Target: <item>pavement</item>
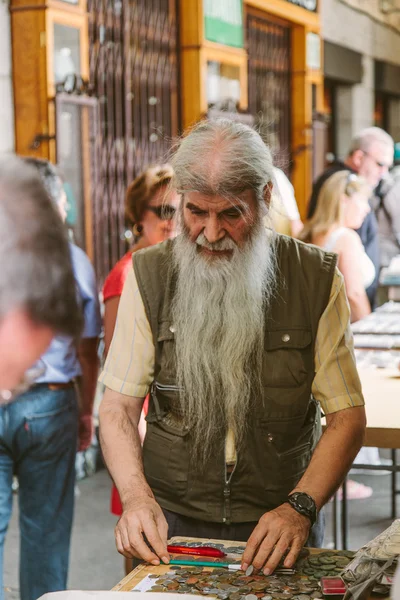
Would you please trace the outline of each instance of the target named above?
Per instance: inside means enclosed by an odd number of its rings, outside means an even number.
[[[117,518],[110,514],[109,509],[111,483],[107,472],[103,469],[88,478],[78,482],[70,562],[69,589],[100,590],[109,590],[124,576],[123,567],[123,558],[116,552],[113,531]],[[350,525],[349,548],[356,550],[388,527],[392,521],[390,514],[391,499],[390,477],[386,475],[373,476],[355,476],[354,479],[373,487],[374,492],[371,498],[364,500],[353,500],[349,502],[349,521]],[[19,558],[18,509],[16,495],[14,501],[14,510],[7,537],[5,549],[4,581],[6,589],[6,600],[19,600],[18,566]],[[326,508],[327,521],[324,547],[333,547],[332,522],[332,502]],[[398,501],[400,514],[400,499]]]

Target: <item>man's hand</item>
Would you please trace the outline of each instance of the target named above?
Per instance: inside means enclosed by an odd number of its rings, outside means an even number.
[[[117,550],[127,558],[140,558],[154,565],[160,564],[160,559],[165,563],[169,563],[169,555],[167,549],[168,525],[161,509],[155,499],[148,496],[142,496],[129,504],[129,506],[123,513],[115,528],[115,535]],[[144,539],[144,535],[154,551],[153,553]]]
[[[283,504],[277,508],[264,514],[248,540],[242,561],[242,569],[245,571],[251,563],[257,569],[264,569],[265,576],[271,574],[279,563],[284,553],[290,549],[284,563],[284,567],[291,568],[294,564],[309,535],[311,524],[310,520],[296,511],[288,504]]]
[[[94,428],[93,423],[93,419],[92,415],[81,414],[79,417],[79,427],[78,431],[79,441],[78,451],[85,451],[90,447],[93,436]]]

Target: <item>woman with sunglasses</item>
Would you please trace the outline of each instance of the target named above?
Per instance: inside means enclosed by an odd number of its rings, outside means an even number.
[[[111,342],[115,326],[120,298],[127,275],[132,266],[132,252],[154,245],[174,236],[174,224],[173,220],[179,203],[179,197],[169,186],[173,173],[172,167],[167,164],[149,168],[134,180],[127,190],[125,205],[126,216],[132,222],[134,241],[133,246],[128,252],[115,266],[106,279],[103,290],[103,299],[105,308],[104,317],[104,331],[105,353],[106,357]],[[111,513],[121,517],[122,508],[117,489],[113,486],[111,498]],[[132,567],[132,561],[125,558],[125,569],[128,574]],[[140,427],[142,439],[145,434],[145,424],[142,418]]]
[[[174,236],[174,225],[173,221],[180,197],[168,187],[173,175],[172,166],[165,164],[160,166],[149,168],[135,179],[127,189],[125,205],[126,216],[133,226],[134,243],[130,250],[115,266],[106,279],[103,290],[103,297],[105,308],[104,318],[105,354],[107,354],[113,335],[120,298],[127,274],[132,266],[132,252],[154,245]]]

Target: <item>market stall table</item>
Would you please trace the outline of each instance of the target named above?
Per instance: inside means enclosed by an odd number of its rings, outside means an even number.
[[[373,466],[357,464],[357,468],[361,468],[373,470],[392,470],[392,519],[396,518],[396,497],[399,492],[396,488],[396,473],[400,468],[397,464],[396,457],[396,450],[400,448],[400,371],[393,369],[380,369],[372,367],[368,369],[362,368],[359,371],[365,401],[367,418],[367,427],[364,445],[392,450],[392,466]],[[344,483],[341,521],[342,539],[342,547],[346,549],[348,544],[348,525],[346,491],[346,486]],[[334,519],[334,539],[335,547],[339,547],[337,519]]]
[[[147,591],[149,584],[156,585],[156,575],[160,577],[171,571],[171,566],[167,565],[154,566],[144,562],[137,567],[114,587],[112,591],[131,591],[138,586],[142,587],[142,591]],[[314,566],[315,573],[333,574],[343,567],[345,563],[350,561],[350,552],[345,556],[332,551],[317,549],[309,549],[310,557],[303,556],[301,569],[306,569],[309,557],[313,560],[319,556],[324,557],[328,564],[324,566]],[[193,543],[198,545],[211,544],[222,544],[227,555],[226,559],[220,559],[229,562],[240,562],[241,554],[230,554],[229,549],[236,547],[245,548],[246,543],[242,542],[219,540],[210,540],[180,537],[176,537],[168,542],[172,544]],[[243,597],[248,594],[253,595],[257,600],[260,595],[263,583],[276,577],[268,577],[254,574],[254,589],[245,594],[243,591]],[[302,581],[297,574],[292,576],[282,575],[277,577],[280,581],[293,577],[293,585],[305,586],[312,585],[317,588],[316,581],[313,577],[313,583],[307,583],[309,575],[304,574]],[[226,569],[218,576],[221,578],[234,577],[247,578],[244,572],[233,572]],[[173,558],[195,560],[201,560],[201,557],[173,555]],[[323,598],[322,593],[314,592],[309,598]],[[334,560],[342,561],[340,568],[333,562]],[[215,561],[215,570],[221,570],[219,564]],[[290,598],[297,596],[302,592],[293,592]],[[211,567],[206,567],[203,571],[209,571]],[[323,572],[324,567],[330,571]],[[335,556],[335,558],[328,558],[325,553],[330,557]]]

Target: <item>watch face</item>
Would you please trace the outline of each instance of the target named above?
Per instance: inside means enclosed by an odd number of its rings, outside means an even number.
[[[314,506],[313,501],[306,495],[302,494],[298,496],[296,500],[299,505],[304,508],[308,510],[312,510]]]

